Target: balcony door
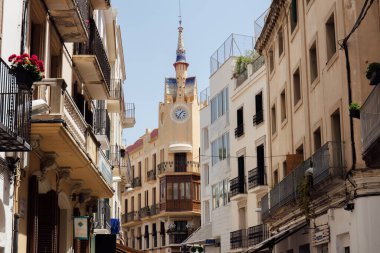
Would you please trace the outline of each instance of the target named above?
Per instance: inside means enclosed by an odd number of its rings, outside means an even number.
[[[244,156],[240,156],[239,158],[238,156],[238,170],[239,188],[239,193],[244,193],[244,187],[245,187],[244,183],[245,179],[245,167]]]
[[[175,167],[175,172],[186,172],[186,168],[187,160],[186,153],[175,153],[174,159]]]
[[[264,167],[265,165],[265,156],[264,145],[259,145],[261,146],[257,146],[256,150],[257,158],[257,167],[258,175],[259,185],[264,185],[265,175],[264,177],[265,173]]]

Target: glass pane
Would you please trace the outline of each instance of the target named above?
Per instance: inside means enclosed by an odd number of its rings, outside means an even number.
[[[186,199],[191,199],[191,195],[190,182],[186,182],[185,185],[186,195]]]
[[[224,195],[223,190],[223,181],[219,183],[219,193],[220,191],[219,198],[219,202],[220,206],[223,206],[224,205],[223,196]]]
[[[185,199],[185,184],[186,183],[182,182],[180,184],[180,199]]]
[[[167,198],[168,200],[172,200],[173,198],[173,184],[171,183],[167,183]]]
[[[178,183],[173,183],[173,198],[174,200],[178,200]]]

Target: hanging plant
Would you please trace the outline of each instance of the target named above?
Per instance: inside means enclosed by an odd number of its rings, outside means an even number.
[[[357,103],[356,102],[352,102],[349,106],[349,108],[350,116],[354,118],[360,119],[360,110],[361,106]]]
[[[311,207],[311,200],[312,202],[311,195],[311,181],[309,177],[310,176],[304,176],[300,183],[298,184],[297,189],[297,202],[299,207],[305,216],[307,221],[314,217],[313,210]]]
[[[376,85],[380,83],[380,63],[376,62],[373,62],[368,65],[366,72],[366,77],[369,81],[370,79],[370,85]]]
[[[193,253],[197,251],[197,247],[193,246],[192,246],[190,250],[192,251],[190,252],[194,252]]]

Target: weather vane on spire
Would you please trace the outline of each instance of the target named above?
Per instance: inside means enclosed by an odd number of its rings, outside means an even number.
[[[179,24],[181,28],[182,23],[181,8],[181,0],[179,0]]]

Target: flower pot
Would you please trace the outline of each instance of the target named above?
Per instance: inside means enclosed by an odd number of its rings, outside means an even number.
[[[349,113],[350,111],[350,115],[353,119],[354,118],[360,119],[360,110],[350,110]]]
[[[20,89],[24,89],[30,90],[33,84],[34,80],[32,76],[29,71],[22,68],[18,68],[14,70],[12,70],[11,74],[13,74],[16,78],[16,82]]]
[[[370,80],[370,85],[376,85],[380,83],[380,70],[375,71],[373,72],[371,77]]]

